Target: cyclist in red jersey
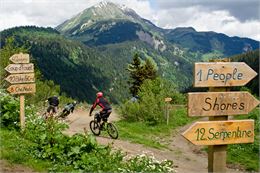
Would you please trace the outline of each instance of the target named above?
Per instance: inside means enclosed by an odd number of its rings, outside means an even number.
[[[97,95],[96,99],[91,108],[89,114],[90,117],[93,111],[96,107],[97,105],[101,107],[102,108],[100,112],[100,115],[101,119],[98,119],[99,123],[102,118],[102,121],[107,122],[107,120],[112,111],[112,108],[108,101],[103,97],[103,93],[101,92],[99,92],[95,95]]]

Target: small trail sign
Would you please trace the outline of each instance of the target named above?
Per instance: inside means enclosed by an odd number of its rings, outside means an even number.
[[[192,143],[196,145],[222,145],[226,144],[247,143],[253,143],[254,141],[254,120],[231,120],[227,121],[215,121],[197,122],[195,123],[186,130],[182,135]]]
[[[20,54],[15,54],[9,58],[10,61],[14,63],[29,63],[29,54],[28,54],[18,53]]]
[[[171,102],[172,100],[172,98],[168,97],[169,98],[165,98],[165,102]]]
[[[15,73],[30,73],[34,72],[34,64],[30,63],[28,64],[9,64],[5,69],[6,71],[12,74]]]
[[[246,92],[204,92],[202,93],[198,92],[194,92],[192,93],[188,93],[188,115],[192,117],[193,116],[211,116],[232,115],[247,114],[259,104],[259,101],[253,97],[250,93]]]
[[[201,62],[199,63],[195,63],[194,74],[194,87],[220,87],[239,86],[243,86],[246,84],[258,74],[246,64],[243,62]]]
[[[12,94],[22,94],[35,93],[36,91],[36,84],[34,83],[30,84],[20,84],[10,85],[7,89],[8,92]]]
[[[12,74],[8,76],[5,80],[12,84],[23,83],[30,83],[35,82],[35,77],[34,73],[27,73],[23,74]]]

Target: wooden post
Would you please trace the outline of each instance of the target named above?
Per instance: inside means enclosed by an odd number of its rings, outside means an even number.
[[[25,108],[24,103],[25,99],[24,95],[20,95],[20,121],[21,129],[24,129],[25,125]]]
[[[226,173],[226,159],[227,149],[227,145],[215,145],[211,146],[208,146],[208,172],[211,173]],[[223,115],[225,116],[217,116],[209,117],[209,121],[213,121],[228,120],[228,115]],[[228,91],[231,89],[227,88],[218,88],[210,87],[209,90],[209,92],[219,92]],[[230,59],[223,59],[222,61],[226,62],[230,62]],[[212,60],[216,62],[220,60]]]
[[[169,120],[169,105],[172,100],[172,98],[168,97],[166,98],[165,98],[164,102],[165,100],[165,115],[167,123],[168,126]]]
[[[167,102],[166,105],[166,110],[167,122],[167,126],[169,123],[169,102]]]
[[[226,171],[226,161],[227,145],[215,145],[211,146],[208,146],[208,172],[211,173],[225,173]],[[223,115],[225,116],[215,116],[209,117],[209,121],[213,121],[228,120],[228,115]],[[212,92],[221,92],[229,90],[228,88],[209,88],[209,91]]]

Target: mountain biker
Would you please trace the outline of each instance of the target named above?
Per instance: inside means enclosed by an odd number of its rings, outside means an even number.
[[[96,107],[98,105],[102,108],[100,112],[100,118],[98,118],[98,122],[100,122],[102,118],[102,122],[101,127],[102,127],[104,123],[103,122],[107,122],[107,120],[112,111],[112,108],[108,101],[103,97],[103,93],[101,92],[99,92],[95,95],[97,96],[95,102],[93,104],[89,113],[89,115],[90,117],[93,111]]]
[[[47,113],[50,114],[51,112],[55,114],[56,113],[57,113],[59,102],[59,98],[55,95],[53,96],[48,98],[45,102],[48,102],[49,103],[49,107],[47,109]]]
[[[75,100],[74,102],[66,104],[65,108],[63,110],[62,114],[66,115],[65,114],[66,112],[70,113],[74,113],[73,112],[77,103]]]

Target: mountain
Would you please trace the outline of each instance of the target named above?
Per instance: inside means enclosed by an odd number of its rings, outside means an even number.
[[[219,58],[235,55],[258,49],[259,42],[248,38],[230,37],[222,33],[210,32],[197,32],[194,28],[190,27],[170,29],[159,28],[151,22],[141,17],[133,10],[123,6],[109,2],[102,2],[94,6],[90,7],[59,25],[56,28],[60,33],[68,38],[80,41],[86,45],[96,48],[102,54],[112,58],[110,61],[121,64],[126,64],[130,62],[135,52],[139,52],[143,59],[150,57],[156,62],[161,76],[175,83],[181,90],[191,86],[192,82],[192,77],[193,62],[206,61],[210,59]],[[124,65],[122,66],[115,66],[115,71],[121,71],[119,78],[123,79],[126,74]]]
[[[159,68],[160,75],[163,76],[171,81],[176,83],[179,88],[182,88],[191,85],[191,73],[192,71],[189,54],[186,53],[181,46],[168,42],[164,36],[163,29],[156,26],[149,21],[141,17],[132,10],[127,7],[108,2],[102,2],[97,5],[89,8],[80,13],[56,27],[59,32],[66,37],[75,40],[80,41],[86,45],[96,49],[101,53],[109,58],[116,64],[114,68],[115,71],[120,72],[117,77],[118,81],[127,79],[126,65],[131,62],[133,56],[136,52],[140,54],[141,58],[144,60],[149,57],[153,59]]]
[[[195,52],[199,51],[200,52],[204,54],[206,53],[215,52],[213,51],[218,52],[226,56],[230,56],[232,55],[239,54],[257,49],[259,48],[259,42],[256,41],[248,38],[230,37],[226,35],[221,33],[211,32],[197,32],[194,28],[190,27],[186,28],[178,28],[166,31],[165,34],[166,37],[169,42],[178,44],[182,46],[182,47],[189,48],[190,51]]]
[[[60,25],[55,28],[63,34],[70,37],[81,41],[88,45],[96,45],[94,46],[109,44],[120,43],[126,41],[134,41],[139,39],[157,48],[164,49],[165,46],[163,42],[161,33],[161,29],[157,27],[149,21],[140,17],[134,10],[130,9],[125,6],[118,5],[110,2],[102,2],[97,5],[87,9],[78,14],[74,17],[66,21]],[[153,34],[154,31],[157,34]]]
[[[165,29],[157,27],[151,22],[139,16],[135,11],[124,6],[108,2],[102,2],[94,6],[86,9],[80,13],[56,27],[56,29],[64,35],[73,39],[82,41],[84,44],[92,46],[98,46],[121,43],[128,41],[142,41],[153,47],[153,48],[162,52],[173,47],[183,52],[184,50],[190,52],[192,56],[195,60],[206,60],[217,57],[223,57],[238,54],[257,49],[259,48],[259,42],[248,38],[230,37],[222,33],[210,32],[198,32],[192,27],[169,29]]]
[[[1,46],[5,46],[5,39],[9,37],[14,37],[16,46],[25,46],[29,48],[34,62],[41,71],[44,78],[52,80],[61,87],[61,91],[66,93],[72,97],[89,102],[93,100],[97,91],[102,90],[109,98],[113,102],[117,103],[129,97],[127,80],[129,75],[126,70],[127,64],[131,63],[133,57],[135,53],[139,54],[141,59],[151,58],[157,64],[159,75],[175,84],[178,89],[182,91],[191,86],[193,77],[192,71],[194,62],[205,61],[211,58],[215,58],[224,57],[230,54],[238,54],[255,49],[255,45],[260,42],[245,38],[231,37],[222,34],[211,32],[198,32],[192,28],[163,29],[156,26],[149,21],[141,17],[129,8],[111,3],[102,2],[97,5],[87,9],[61,24],[55,28],[23,27],[18,27],[5,30],[1,32]]]

